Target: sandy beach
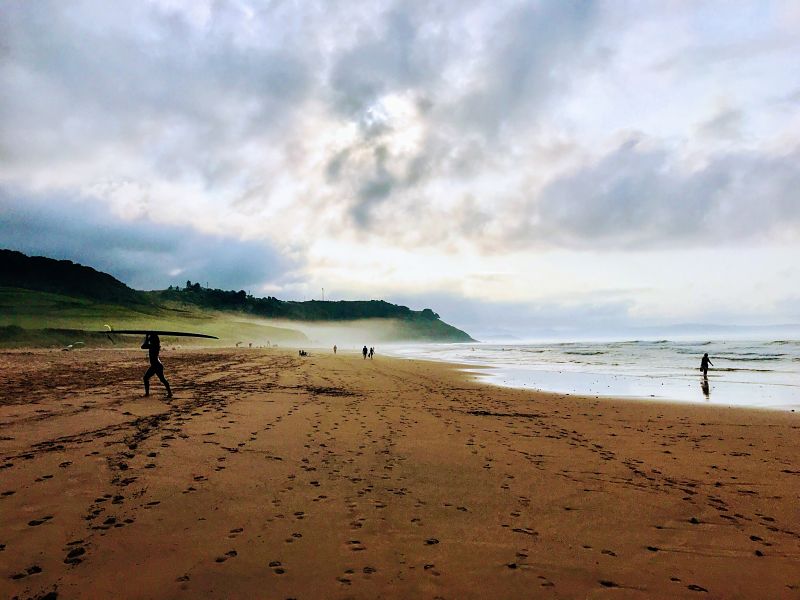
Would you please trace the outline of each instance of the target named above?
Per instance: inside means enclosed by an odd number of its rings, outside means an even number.
[[[168,402],[155,379],[153,396],[144,399],[140,379],[148,364],[144,352],[131,350],[5,351],[0,360],[0,597],[26,598],[800,598],[800,417],[797,413],[574,397],[486,386],[446,364],[312,351],[308,358],[280,350],[164,350],[161,355],[176,396]]]

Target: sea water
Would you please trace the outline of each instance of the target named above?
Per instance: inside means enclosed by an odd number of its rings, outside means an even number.
[[[432,344],[396,347],[394,351],[403,356],[440,360],[475,366],[474,372],[483,380],[500,385],[582,395],[668,400],[781,409],[800,409],[800,340],[728,341],[676,341],[666,340],[636,341],[488,344]],[[708,353],[712,364],[706,382],[698,369],[703,353]]]

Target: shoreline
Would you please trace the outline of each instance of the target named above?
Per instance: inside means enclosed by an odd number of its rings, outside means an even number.
[[[377,356],[372,360],[315,350],[305,360],[288,350],[190,349],[164,352],[163,360],[176,398],[164,402],[158,382],[151,397],[142,399],[140,378],[147,364],[142,352],[0,352],[0,376],[7,382],[0,392],[0,474],[0,595],[36,598],[52,591],[60,597],[244,598],[259,595],[282,598],[442,598],[585,597],[711,598],[796,597],[800,594],[800,417],[788,412],[550,394],[489,385],[447,363]]]
[[[540,359],[527,360],[529,344],[516,348],[524,354],[513,355],[514,349],[506,345],[502,354],[493,355],[501,346],[490,345],[487,352],[465,352],[465,347],[419,345],[405,347],[393,356],[462,365],[464,369],[476,371],[484,383],[506,388],[531,390],[555,394],[567,394],[580,397],[673,402],[684,405],[741,406],[750,408],[794,412],[800,411],[800,372],[792,364],[781,369],[711,367],[708,378],[703,380],[697,369],[687,367],[679,369],[670,366],[653,367],[653,372],[642,373],[650,364],[645,360],[629,369],[619,369],[619,363],[588,363],[578,366],[560,362],[544,362]],[[510,360],[501,362],[507,353],[511,356]],[[550,350],[537,349],[532,352],[541,353]],[[604,354],[599,351],[588,354]],[[718,344],[726,342],[707,342]]]

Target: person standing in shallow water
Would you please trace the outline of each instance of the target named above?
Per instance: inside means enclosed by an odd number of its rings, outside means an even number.
[[[149,396],[149,388],[150,378],[155,374],[163,384],[167,391],[167,397],[173,397],[170,386],[164,375],[164,368],[159,358],[160,350],[160,337],[156,334],[147,334],[141,348],[148,349],[150,366],[144,376],[145,396]]]
[[[362,354],[364,359],[366,359],[368,352],[366,345],[362,348]]]
[[[709,358],[707,353],[705,353],[702,358],[701,361],[700,369],[702,373],[704,378],[707,378],[707,374],[709,365],[713,366]]]

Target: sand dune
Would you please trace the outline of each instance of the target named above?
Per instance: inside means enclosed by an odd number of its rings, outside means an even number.
[[[2,352],[0,365],[0,597],[107,598],[800,598],[800,416],[788,413],[565,397],[484,386],[444,364],[316,353],[304,359],[286,351],[188,350],[162,353],[176,397],[167,403],[157,382],[151,398],[142,398],[140,381],[147,359],[139,350],[89,350],[77,352]]]

